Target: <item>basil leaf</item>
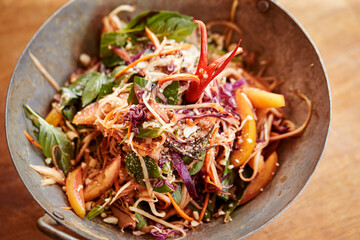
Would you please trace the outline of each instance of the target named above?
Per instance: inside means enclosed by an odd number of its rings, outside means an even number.
[[[135,76],[134,80],[129,93],[127,101],[129,105],[132,101],[132,104],[137,104],[139,103],[137,98],[136,98],[134,90],[134,84],[136,84],[143,88],[145,87],[148,81],[141,77],[137,76]]]
[[[74,117],[77,112],[77,108],[74,106],[67,106],[63,108],[62,113],[62,114],[65,118],[67,120],[71,122],[72,122],[72,121]]]
[[[99,100],[105,96],[109,94],[113,93],[113,88],[117,86],[116,84],[103,84],[100,89],[99,92],[98,97],[97,95],[97,100]]]
[[[147,19],[152,16],[159,13],[160,12],[154,11],[145,11],[143,12],[132,19],[127,25],[126,30],[132,29],[135,31],[143,31],[144,29],[145,24]]]
[[[124,65],[125,63],[121,58],[113,54],[111,50],[110,51],[109,46],[118,47],[124,47],[127,43],[128,34],[123,33],[119,32],[108,32],[110,33],[105,33],[101,35],[100,46],[100,57],[105,65],[108,67],[112,67],[118,65]]]
[[[63,87],[63,88],[60,89],[61,98],[60,103],[62,107],[68,106],[73,104],[78,100],[78,96],[75,92],[68,88]]]
[[[159,124],[159,127],[155,128],[148,128],[138,127],[139,131],[139,134],[135,134],[135,138],[136,137],[144,139],[153,139],[158,137],[162,134],[159,132],[161,126]]]
[[[167,104],[170,105],[176,105],[179,99],[179,94],[178,92],[180,85],[179,81],[174,81],[164,89],[163,94],[165,96],[167,100]]]
[[[82,107],[84,107],[88,104],[92,102],[98,95],[100,91],[102,85],[104,81],[105,75],[104,73],[93,72],[92,76],[87,82],[84,89],[81,100],[82,100]]]
[[[125,160],[126,168],[130,175],[139,183],[145,186],[144,177],[141,165],[140,160],[137,155],[133,152],[132,151],[128,151]],[[143,157],[146,167],[148,171],[149,177],[151,179],[158,178],[163,179],[165,178],[161,175],[158,167],[154,160],[147,156]],[[165,184],[160,187],[153,188],[153,190],[162,193],[169,192],[173,191]]]
[[[231,221],[231,214],[239,205],[244,195],[248,185],[249,185],[249,182],[246,182],[240,179],[235,179],[237,180],[233,182],[236,184],[236,190],[237,200],[233,201],[229,201],[224,207],[225,217],[224,216],[224,221]],[[247,164],[243,172],[243,176],[247,178],[251,177],[253,170]]]
[[[235,180],[236,176],[236,172],[233,170],[232,170],[225,175],[224,173],[224,176],[228,176],[222,181],[221,185],[227,187],[233,184]],[[228,201],[229,197],[229,195],[221,193],[223,194],[219,195],[220,198],[226,201]],[[230,192],[230,188],[226,188],[222,190],[227,193]],[[226,170],[228,166],[225,166],[225,170]]]
[[[59,145],[61,152],[61,157],[59,167],[64,173],[66,176],[69,171],[70,167],[70,161],[74,156],[74,148],[71,142],[67,137],[65,133],[60,130],[52,125],[48,123],[27,105],[25,107],[28,112],[33,115],[39,123],[39,141],[42,148],[43,152],[46,157],[52,157],[52,148],[57,145]]]
[[[151,11],[151,12],[147,11],[142,13],[129,22],[125,30],[144,31],[144,27],[146,26],[153,32],[160,37],[164,37],[165,36],[170,39],[174,39],[177,41],[182,41],[193,32],[197,25],[196,23],[192,22],[192,17],[180,14],[176,12],[166,11],[159,11],[161,12]]]
[[[179,204],[181,201],[181,186],[179,183],[175,191],[171,192],[171,194],[176,203]]]
[[[26,117],[31,120],[34,126],[38,128],[40,128],[40,123],[37,117],[32,114],[27,108],[27,106],[23,106],[25,114]]]

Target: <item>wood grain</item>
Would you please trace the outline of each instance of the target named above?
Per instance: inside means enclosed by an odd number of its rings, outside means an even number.
[[[360,86],[360,0],[327,0],[295,1],[277,0],[295,16],[308,32],[317,46],[323,58],[329,77],[333,101],[333,117],[330,136],[324,157],[311,181],[303,193],[288,210],[270,224],[248,238],[249,240],[262,239],[317,239],[321,240],[330,239],[360,239],[360,193],[358,189],[360,184],[360,153],[357,148],[360,144],[360,101],[357,96]],[[46,19],[67,1],[63,0],[17,0],[0,0],[0,118],[0,150],[2,154],[0,160],[0,208],[2,215],[0,219],[0,239],[49,239],[37,230],[35,222],[44,212],[33,199],[23,185],[14,168],[7,150],[4,128],[4,111],[7,88],[16,63],[26,45],[33,35]]]

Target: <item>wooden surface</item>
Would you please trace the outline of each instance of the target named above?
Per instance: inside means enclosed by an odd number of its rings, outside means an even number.
[[[328,239],[360,239],[360,153],[358,149],[360,145],[360,101],[359,97],[360,81],[360,0],[313,0],[309,1],[283,0],[277,0],[295,16],[308,32],[317,46],[323,58],[329,77],[331,88],[333,104],[333,111],[331,131],[325,154],[320,165],[306,189],[290,208],[270,224],[248,238],[249,240],[266,239],[315,239],[319,240]],[[5,137],[4,126],[4,111],[7,88],[15,65],[25,46],[44,21],[66,2],[66,0],[0,0],[0,143],[0,214],[0,239],[49,239],[37,230],[35,222],[44,212],[32,198],[23,185],[15,170],[8,153]]]

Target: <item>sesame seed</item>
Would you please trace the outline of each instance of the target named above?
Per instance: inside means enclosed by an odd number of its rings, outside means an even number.
[[[230,170],[234,168],[234,165],[229,165],[228,168]]]
[[[83,169],[88,165],[84,162],[81,163],[81,168],[83,168]]]
[[[106,218],[107,216],[108,215],[104,212],[103,211],[100,215],[102,218]]]
[[[264,189],[262,188],[260,188],[260,190],[262,193]]]
[[[247,141],[248,143],[252,143],[254,141],[250,138],[248,138]]]
[[[277,163],[276,162],[276,166],[279,166],[281,164]]]
[[[229,203],[229,206],[230,208],[234,206],[232,202],[230,205]]]
[[[225,212],[224,211],[220,211],[218,212],[219,216],[224,215],[225,215]]]

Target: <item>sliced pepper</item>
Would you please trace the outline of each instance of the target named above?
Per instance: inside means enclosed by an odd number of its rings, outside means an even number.
[[[239,88],[235,93],[235,98],[237,105],[237,112],[239,113],[242,120],[246,121],[243,126],[240,138],[242,141],[240,144],[240,148],[232,151],[230,157],[231,164],[237,167],[243,164],[247,159],[253,151],[256,141],[256,126],[254,117],[252,109],[247,99],[243,94]]]
[[[66,191],[70,204],[74,210],[77,215],[82,218],[84,217],[86,212],[85,207],[85,202],[84,198],[83,187],[82,172],[80,167],[79,167],[74,170],[68,174],[66,181]]]
[[[250,183],[246,189],[243,197],[240,203],[240,205],[245,203],[257,196],[266,186],[271,180],[273,177],[277,168],[278,159],[277,154],[276,152],[273,152],[268,158],[265,162],[265,164],[264,171],[258,173],[258,174]]]
[[[280,94],[273,93],[266,91],[254,88],[244,88],[243,91],[247,96],[251,102],[254,107],[259,108],[283,107],[285,106],[285,102],[284,95]]]
[[[237,46],[233,51],[226,54],[221,57],[208,66],[208,44],[206,26],[202,21],[198,20],[193,20],[194,22],[199,24],[201,33],[201,43],[200,56],[197,68],[195,75],[189,73],[178,76],[179,74],[172,75],[158,82],[161,84],[167,81],[190,81],[190,85],[185,94],[185,98],[187,102],[192,103],[196,102],[200,97],[207,86],[227,65],[235,55],[239,54],[244,50],[239,47],[240,41]]]

